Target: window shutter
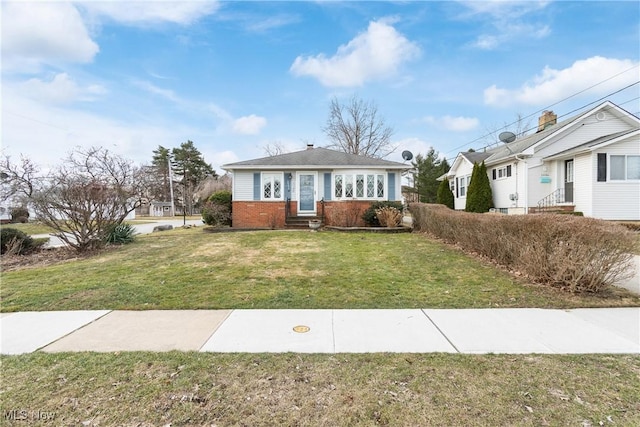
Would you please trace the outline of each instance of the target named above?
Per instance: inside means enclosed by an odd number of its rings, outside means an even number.
[[[496,169],[493,169],[492,172],[492,179],[495,180],[496,180],[496,176],[497,172]]]
[[[607,157],[606,153],[598,153],[597,156],[597,181],[600,182],[606,182],[607,178]]]
[[[507,177],[510,177],[512,172],[512,167],[511,165],[507,165],[506,170]]]
[[[324,173],[324,200],[326,201],[330,201],[332,196],[331,191],[331,173]]]
[[[253,174],[253,200],[257,201],[261,199],[260,197],[261,193],[260,182],[261,181],[260,177],[260,173],[257,172]]]
[[[395,195],[395,173],[388,173],[387,186],[388,184],[388,200],[391,201],[395,200],[396,196]]]
[[[457,176],[455,179],[456,197],[457,199],[459,196],[459,179]]]

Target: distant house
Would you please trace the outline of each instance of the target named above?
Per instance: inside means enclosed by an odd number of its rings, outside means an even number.
[[[473,152],[459,153],[452,165],[451,170],[440,179],[448,179],[455,198],[455,209],[465,209],[467,191],[474,162],[485,162],[493,193],[493,202],[497,211],[510,214],[531,213],[549,210],[581,211],[585,216],[611,220],[640,220],[640,119],[609,101],[589,110],[558,123],[554,112],[545,111],[539,119],[538,131],[531,135],[483,152]]]
[[[361,215],[374,201],[401,201],[401,174],[410,167],[401,163],[366,157],[308,145],[306,150],[228,164],[221,167],[233,174],[233,193],[232,222],[234,228],[280,228],[316,218],[328,225],[364,225]]]

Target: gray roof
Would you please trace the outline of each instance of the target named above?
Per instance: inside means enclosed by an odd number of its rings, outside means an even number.
[[[474,163],[480,163],[492,155],[488,152],[471,152],[467,151],[469,152],[464,152],[460,153],[462,156],[466,158],[469,162]]]
[[[226,170],[243,169],[275,169],[294,168],[311,169],[326,168],[347,167],[385,169],[409,169],[411,165],[358,155],[350,154],[339,151],[323,148],[313,148],[300,151],[283,154],[227,164],[221,167]]]
[[[571,123],[583,115],[582,113],[554,125],[549,126],[542,131],[533,134],[517,140],[511,143],[505,143],[486,151],[489,156],[487,156],[485,163],[493,163],[511,157],[515,154],[521,153],[550,135],[558,131]]]
[[[607,135],[600,137],[594,139],[577,146],[568,149],[554,154],[546,157],[548,159],[555,157],[569,155],[567,154],[579,153],[587,150],[591,148],[612,140],[625,135],[634,133],[638,131],[638,129],[630,129]]]

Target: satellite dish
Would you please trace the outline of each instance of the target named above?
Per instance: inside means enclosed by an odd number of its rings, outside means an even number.
[[[409,161],[413,158],[413,154],[410,151],[406,150],[402,152],[402,157],[405,161]]]
[[[512,132],[506,131],[501,133],[500,133],[498,137],[500,141],[504,142],[505,143],[510,143],[516,140],[516,135]]]

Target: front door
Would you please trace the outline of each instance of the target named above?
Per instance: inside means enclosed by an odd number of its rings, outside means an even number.
[[[574,170],[574,160],[565,160],[565,181],[564,192],[565,194],[564,201],[572,203],[573,201],[573,192]]]
[[[298,173],[298,215],[316,215],[316,175],[309,173]]]

